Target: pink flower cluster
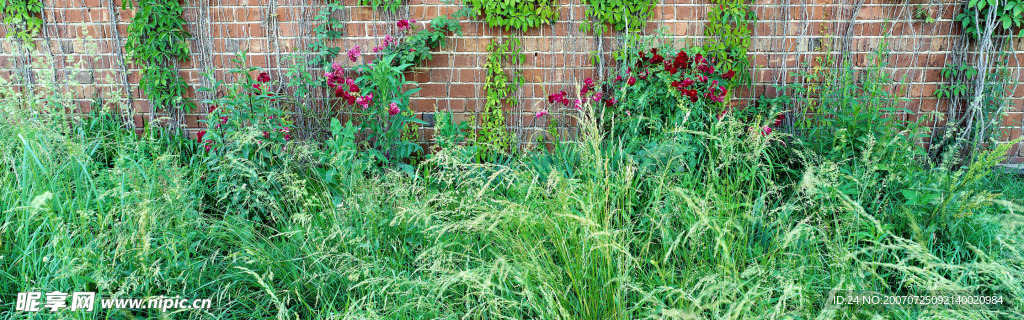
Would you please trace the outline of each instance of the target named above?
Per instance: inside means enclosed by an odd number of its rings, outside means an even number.
[[[714,102],[722,103],[729,90],[725,85],[719,84],[718,80],[709,80],[709,76],[716,76],[716,71],[713,59],[709,60],[699,53],[691,58],[686,52],[681,50],[672,59],[667,59],[660,54],[657,48],[653,48],[648,52],[640,52],[638,60],[635,65],[627,70],[629,74],[627,85],[634,85],[638,79],[644,80],[653,73],[664,71],[670,78],[674,78],[670,86],[675,89],[683,96],[688,98],[692,103],[696,103],[702,98]],[[723,80],[731,80],[735,75],[735,71],[731,70],[717,77]],[[622,77],[618,75],[616,82],[621,81]],[[634,69],[639,70],[634,77]]]
[[[357,45],[351,49],[347,52],[348,59],[352,62],[357,62],[359,57],[361,56],[361,50],[360,46]]]
[[[331,65],[331,71],[324,73],[328,86],[333,89],[335,96],[342,98],[350,105],[360,104],[363,109],[367,109],[372,102],[373,96],[370,94],[363,96],[360,95],[360,88],[355,83],[354,79],[345,77],[345,70],[337,62]]]
[[[393,45],[398,45],[398,40],[390,36],[392,35],[385,35],[384,42],[374,47],[373,50],[374,53],[378,53],[387,48]],[[408,31],[412,29],[413,24],[415,24],[417,20],[399,20],[396,24],[400,32]]]
[[[585,79],[580,91],[580,99],[571,100],[567,98],[568,94],[564,91],[557,92],[548,96],[548,102],[552,104],[559,103],[566,107],[572,104],[572,107],[577,110],[582,110],[583,100],[588,99],[596,103],[603,101],[606,105],[610,106],[616,103],[614,97],[606,97],[603,92],[596,90],[596,85],[594,80],[589,77]],[[539,117],[547,114],[547,110],[541,110],[535,117]]]

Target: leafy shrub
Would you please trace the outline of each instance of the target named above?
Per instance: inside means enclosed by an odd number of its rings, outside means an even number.
[[[705,131],[716,117],[725,112],[727,105],[726,100],[736,74],[735,70],[724,70],[716,68],[714,58],[706,58],[699,47],[675,51],[670,44],[656,46],[653,38],[635,39],[621,51],[617,53],[619,66],[615,73],[615,78],[606,84],[609,98],[605,99],[606,126],[614,135],[629,143],[626,149],[635,151],[664,134],[678,127],[685,127],[691,130]]]

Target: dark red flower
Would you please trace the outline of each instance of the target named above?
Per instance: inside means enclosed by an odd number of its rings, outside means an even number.
[[[215,111],[218,107],[217,105],[213,105],[208,108],[208,112],[211,113]]]
[[[203,138],[206,133],[206,131],[204,130],[197,132],[197,141],[202,142],[203,140]]]
[[[628,84],[631,85],[635,84],[636,80],[635,77],[631,76],[630,76],[627,81]]]
[[[271,80],[268,74],[269,73],[264,72],[260,73],[257,79],[257,81],[262,83],[266,83],[270,81]]]
[[[723,74],[722,77],[724,79],[728,80],[734,77],[735,75],[735,71],[733,70],[729,70],[729,71]]]

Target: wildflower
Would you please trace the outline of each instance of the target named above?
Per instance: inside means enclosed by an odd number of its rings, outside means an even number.
[[[269,139],[270,137],[270,133],[267,131],[262,131],[262,133],[264,137],[265,138]]]
[[[408,20],[402,19],[397,22],[397,26],[399,29],[400,30],[406,30],[410,28],[410,24]]]
[[[395,102],[391,102],[390,104],[389,111],[389,115],[393,116],[398,114],[401,111]]]
[[[603,93],[601,92],[597,92],[592,98],[593,101],[595,102],[599,102],[601,99],[603,95]]]
[[[580,99],[576,99],[574,105],[574,109],[578,110],[582,110],[582,102]]]
[[[373,47],[373,52],[376,53],[380,52],[380,51],[384,48],[380,45]]]
[[[772,133],[772,128],[768,126],[763,126],[762,129],[762,136],[766,136]]]
[[[730,70],[721,76],[723,77],[721,78],[728,80],[734,77],[735,76],[735,72],[734,70]]]
[[[361,55],[361,50],[360,46],[356,45],[356,46],[349,50],[347,53],[348,56],[350,61],[355,62],[356,62]]]
[[[694,63],[699,65],[704,63],[705,61],[704,56],[703,58],[702,54],[698,53],[695,57],[694,59]]]
[[[630,76],[627,81],[628,84],[630,85],[634,85],[636,81],[636,79],[632,76]]]
[[[776,127],[782,126],[781,125],[785,117],[785,115],[783,114],[779,114],[776,118],[776,119],[773,125]]]
[[[360,90],[360,88],[354,84],[351,84],[348,89],[349,89],[349,92],[359,92]]]
[[[616,83],[621,82],[623,78],[622,77],[621,75],[617,75],[615,79],[615,81]]]
[[[359,97],[355,99],[355,102],[359,104],[364,108],[362,109],[366,109],[368,108],[370,104],[372,104],[373,95],[372,93],[368,94],[369,95]]]
[[[628,110],[625,111],[625,112],[627,116],[631,116],[631,112]]]
[[[686,92],[686,93],[690,98],[691,102],[695,103],[696,102],[698,101],[698,94],[696,90],[692,89],[691,89]]]
[[[641,73],[638,76],[640,80],[645,80],[648,76],[647,72],[646,71]]]
[[[261,72],[256,80],[262,83],[265,83],[270,82],[271,78],[270,80],[269,74],[265,72]]]
[[[548,114],[548,111],[545,109],[541,109],[543,110],[538,111],[535,116],[535,119],[546,115]]]
[[[287,141],[291,140],[291,136],[290,134],[286,134],[285,136],[284,134],[284,140]]]
[[[209,140],[206,141],[207,144],[206,144],[204,148],[206,152],[209,152],[211,147],[210,143],[209,145],[208,143],[211,141]]]
[[[681,82],[681,86],[684,88],[691,86],[694,82],[692,79],[686,78]]]
[[[722,120],[725,115],[727,111],[728,110],[723,110],[717,115],[717,119],[720,121]]]
[[[208,108],[208,112],[211,113],[215,111],[218,107],[217,105],[213,105]]]
[[[384,42],[384,47],[390,46],[393,42],[397,42],[389,35],[385,35]]]
[[[617,102],[615,98],[613,97],[612,97],[606,101],[606,105],[609,106],[614,106],[616,103]]]
[[[261,89],[261,85],[259,83],[255,83],[251,86],[256,90],[259,91]]]
[[[654,64],[658,64],[663,63],[664,59],[658,52],[657,48],[652,48],[651,50],[652,54],[652,58],[650,59],[650,63]]]
[[[197,132],[197,141],[203,142],[203,138],[206,133],[206,131],[204,130]]]
[[[354,85],[354,79],[349,78],[345,80],[345,82],[346,84],[352,86],[350,85]]]
[[[570,101],[566,98],[565,98],[567,94],[565,91],[559,91],[559,92],[549,95],[548,99],[549,103],[561,103],[564,105],[568,105]]]
[[[707,64],[703,64],[698,66],[698,70],[702,72],[707,74],[711,74],[714,73],[714,67],[711,65]]]
[[[220,120],[220,125],[224,125],[228,121],[228,117],[224,116],[223,116],[220,118],[221,122]]]
[[[689,67],[689,58],[686,52],[681,50],[677,54],[673,62],[674,66],[679,69],[684,69],[688,67]]]

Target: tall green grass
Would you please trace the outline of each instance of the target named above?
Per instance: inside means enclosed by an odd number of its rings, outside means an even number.
[[[594,119],[582,118],[584,136],[554,153],[532,153],[508,165],[471,163],[456,146],[434,155],[418,176],[361,168],[358,154],[339,152],[313,162],[315,146],[297,144],[272,168],[228,157],[216,161],[193,155],[195,147],[166,135],[134,132],[91,117],[59,128],[44,116],[29,116],[7,107],[0,123],[0,301],[0,317],[11,319],[311,319],[857,319],[861,318],[1018,319],[1024,315],[1024,264],[1019,207],[1015,205],[1021,182],[1016,177],[987,175],[991,162],[955,171],[921,164],[898,173],[934,184],[915,184],[886,170],[885,158],[862,152],[856,161],[835,162],[798,149],[799,140],[783,135],[760,136],[744,124],[727,119],[714,125],[710,132],[680,132],[641,159],[623,154],[614,139],[600,135]],[[93,291],[116,297],[176,296],[214,299],[212,310],[129,310],[32,314],[13,311],[16,292],[53,291]],[[828,308],[824,303],[830,290],[863,290],[898,295],[938,291],[1005,296],[1006,304],[998,308],[921,308],[914,306]],[[895,186],[924,186],[965,206],[908,205]],[[701,161],[683,160],[675,150],[699,142]],[[927,225],[913,210],[938,213],[945,223]],[[978,175],[977,184],[957,184]]]

